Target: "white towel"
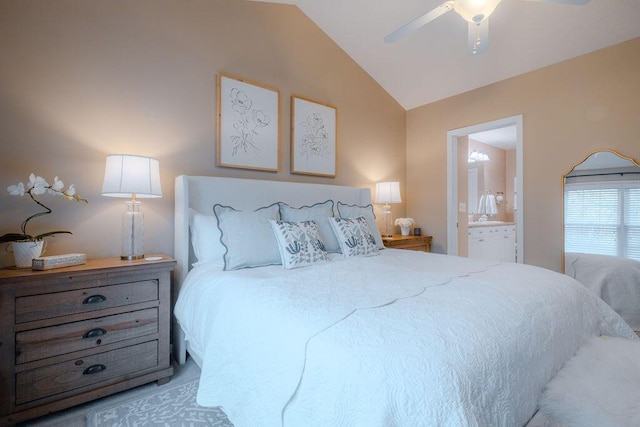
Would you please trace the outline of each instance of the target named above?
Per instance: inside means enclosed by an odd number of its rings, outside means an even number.
[[[486,200],[486,214],[489,215],[497,215],[498,213],[497,207],[496,200],[494,195],[487,195]]]
[[[485,214],[486,212],[486,207],[485,196],[483,195],[481,195],[478,207],[478,214]]]

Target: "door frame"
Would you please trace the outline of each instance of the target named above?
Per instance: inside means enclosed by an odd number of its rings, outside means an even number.
[[[471,134],[511,126],[516,126],[516,174],[517,180],[515,190],[517,194],[516,227],[516,237],[517,263],[524,263],[524,210],[523,147],[523,115],[517,115],[493,121],[447,131],[447,255],[458,255],[458,196],[457,192],[458,180],[457,160],[458,152],[458,138]]]

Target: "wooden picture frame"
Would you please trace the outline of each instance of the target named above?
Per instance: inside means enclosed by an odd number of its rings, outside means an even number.
[[[279,91],[275,88],[234,76],[218,72],[217,83],[217,166],[278,172],[280,167],[279,142],[280,137],[279,128]]]
[[[291,96],[291,173],[329,177],[335,178],[336,174],[337,152],[337,111],[335,107],[297,96]]]

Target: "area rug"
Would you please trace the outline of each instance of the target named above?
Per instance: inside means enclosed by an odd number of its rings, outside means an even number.
[[[232,427],[232,424],[220,408],[207,408],[199,406],[196,402],[196,394],[198,386],[198,379],[185,384],[168,388],[156,393],[108,408],[90,412],[87,415],[88,427],[145,427],[149,426],[176,427],[196,427],[201,426]]]
[[[640,427],[640,340],[633,340],[616,337],[597,337],[591,339],[580,348],[574,357],[563,366],[554,379],[549,382],[540,402],[540,412],[546,420],[546,426],[615,427]]]

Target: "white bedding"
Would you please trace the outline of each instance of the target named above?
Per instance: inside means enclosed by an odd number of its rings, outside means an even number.
[[[640,331],[640,261],[619,257],[581,253],[565,253],[565,273],[579,281],[608,304],[636,331]]]
[[[279,266],[223,272],[212,266],[198,266],[189,273],[174,310],[192,348],[202,349],[202,371],[197,400],[202,406],[222,406],[235,426],[474,426],[522,426],[532,417],[545,384],[588,337],[604,334],[635,338],[635,334],[613,310],[568,276],[535,267],[416,252],[385,249],[376,257],[343,259],[334,257],[331,262],[295,270],[284,270]]]

